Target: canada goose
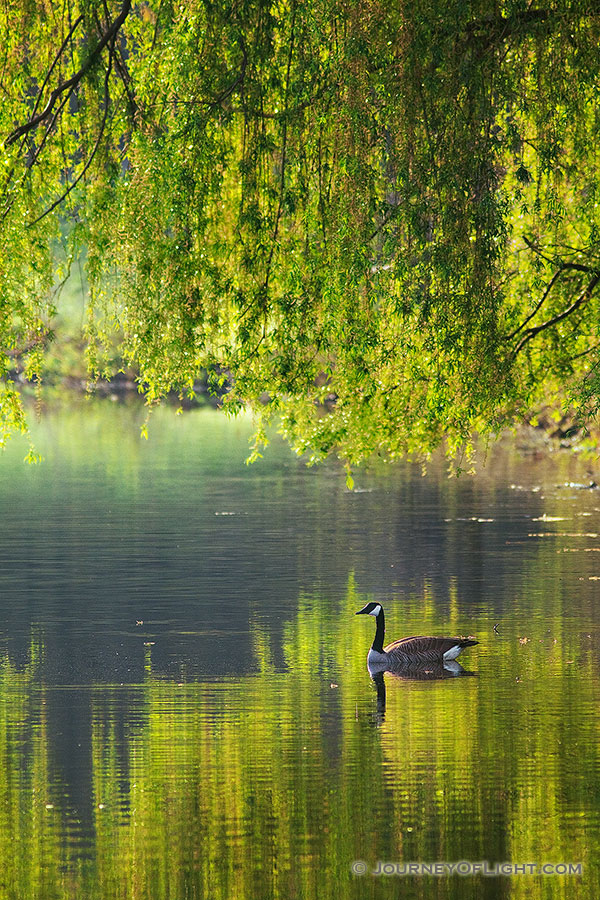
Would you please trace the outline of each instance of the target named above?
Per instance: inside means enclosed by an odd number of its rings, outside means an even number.
[[[370,602],[355,615],[366,614],[374,616],[377,624],[375,637],[367,658],[369,669],[389,670],[422,666],[430,664],[445,665],[457,658],[464,649],[479,642],[471,639],[421,636],[408,637],[391,643],[384,648],[383,644],[385,627],[384,611],[380,603]]]

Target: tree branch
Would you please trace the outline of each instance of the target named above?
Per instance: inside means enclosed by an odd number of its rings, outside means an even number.
[[[110,76],[112,71],[114,57],[116,37],[117,33],[115,30],[109,48],[109,58],[104,83],[104,110],[99,132],[89,157],[81,172],[77,177],[55,201],[27,226],[29,228],[34,226],[49,214],[61,203],[62,203],[83,177],[91,165],[102,140],[106,124],[110,102],[109,85]]]
[[[475,20],[466,24],[465,31],[468,36],[480,35],[488,37],[497,35],[503,38],[507,37],[524,27],[528,27],[546,22],[555,15],[554,10],[529,8],[509,16],[493,16]]]
[[[570,261],[561,263],[561,268],[567,268],[586,273],[592,273],[596,272],[596,269],[585,264]],[[547,256],[529,239],[525,236],[523,236],[523,240],[528,247],[548,263],[555,264],[556,260]],[[578,253],[586,252],[585,250],[578,248],[566,248]],[[564,244],[562,249],[565,249]]]
[[[512,340],[531,320],[537,313],[549,295],[551,289],[560,276],[564,272],[564,267],[560,267],[555,273],[546,288],[542,296],[531,313],[527,317],[512,333],[507,336],[507,340]]]
[[[101,36],[96,46],[81,68],[68,79],[60,84],[51,92],[49,100],[42,111],[34,115],[26,122],[14,129],[5,140],[5,146],[9,146],[15,142],[24,135],[36,129],[38,125],[50,116],[59,97],[67,91],[69,96],[89,72],[100,56],[105,47],[116,39],[116,35],[126,19],[131,9],[131,0],[124,0],[123,4],[118,16]]]
[[[585,356],[592,352],[597,351],[600,347],[600,343],[598,343],[579,353],[572,357],[571,358],[571,362],[572,362]]]
[[[553,264],[554,260],[542,253],[542,252],[527,236],[523,235],[523,239],[527,247],[547,262]]]
[[[285,182],[287,159],[287,121],[285,116],[282,121],[281,171],[280,177],[278,207],[276,214],[269,256],[267,261],[264,287],[265,299],[267,298],[269,281],[279,227],[282,214],[285,192]],[[296,5],[294,1],[292,5],[292,14],[286,74],[284,101],[284,108],[287,112],[290,90],[291,68],[294,50],[295,37]]]
[[[248,61],[247,51],[245,43],[240,33],[238,40],[242,53],[242,61],[239,74],[229,86],[224,91],[208,104],[211,109],[220,105],[241,85],[244,80]]]
[[[84,18],[82,14],[75,20],[61,46],[56,54],[40,88],[31,114],[32,118],[35,116],[44,91],[55,68],[72,38],[75,31]],[[21,150],[24,147],[22,143]],[[8,138],[6,143],[8,146]]]
[[[466,23],[463,30],[464,38],[467,42],[474,42],[483,43],[485,47],[490,47],[497,41],[502,41],[514,36],[529,36],[536,33],[536,28],[546,25],[550,27],[561,23],[569,29],[580,19],[597,19],[600,14],[598,8],[591,8],[581,13],[565,14],[555,9],[542,9],[530,8],[505,16],[501,15],[485,17]]]
[[[525,319],[513,332],[506,336],[506,340],[510,341],[520,333],[538,312],[546,300],[552,288],[561,275],[568,270],[572,270],[594,275],[597,274],[597,270],[584,264],[572,262],[561,262],[557,270],[552,277],[545,290],[542,296],[531,313]],[[554,261],[542,253],[540,249],[533,244],[525,235],[524,240],[527,246],[547,262],[551,263]]]
[[[513,360],[526,344],[534,337],[542,331],[553,326],[566,318],[574,312],[584,303],[590,299],[594,289],[600,280],[600,272],[596,271],[587,286],[577,299],[568,307],[560,313],[535,327],[528,329],[513,352]]]

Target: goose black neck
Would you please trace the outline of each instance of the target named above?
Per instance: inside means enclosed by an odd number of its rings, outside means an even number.
[[[385,628],[384,610],[382,607],[376,618],[377,627],[376,630],[375,638],[372,645],[372,649],[377,652],[382,653],[383,651],[383,644]]]

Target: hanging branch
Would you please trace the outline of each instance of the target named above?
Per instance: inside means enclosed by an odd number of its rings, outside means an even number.
[[[32,113],[32,118],[36,114],[41,98],[52,74],[72,38],[74,33],[79,25],[83,20],[83,15],[80,15],[72,25],[65,39],[56,54],[40,88],[34,106]],[[27,168],[32,168],[36,161],[56,121],[58,116],[64,107],[69,95],[67,95],[52,118],[48,126],[44,136],[32,159],[26,163]],[[12,180],[15,169],[15,164],[13,163],[5,179],[2,191],[2,196],[6,195],[7,188]],[[1,220],[5,219],[13,205],[10,201],[0,215]],[[19,154],[22,154],[26,139],[26,134],[24,134],[19,149]]]
[[[507,342],[511,340],[524,330],[528,323],[533,319],[547,299],[554,285],[565,271],[578,271],[594,276],[598,274],[597,270],[584,264],[562,261],[549,282],[542,296],[532,311],[517,328],[506,337]],[[546,322],[536,328],[529,328],[514,352],[514,356],[518,353],[521,347],[525,343],[540,330],[549,326]],[[529,248],[548,263],[555,262],[548,257],[530,240],[524,235],[524,241]],[[573,306],[559,316],[563,318],[577,308],[584,301],[580,298]],[[555,320],[551,319],[548,324],[554,324]]]
[[[129,14],[131,7],[131,0],[124,0],[120,13],[113,22],[101,36],[96,46],[81,68],[68,79],[60,84],[51,92],[49,100],[42,111],[34,115],[26,122],[14,129],[5,140],[5,146],[9,146],[23,136],[36,129],[40,123],[46,120],[52,113],[57,100],[66,92],[69,97],[96,63],[105,47],[115,41],[118,32]]]
[[[57,122],[62,111],[69,100],[68,94],[62,101],[54,113],[47,126],[42,138],[33,155],[30,159],[25,162],[25,169],[32,169],[36,163],[42,152],[50,135],[52,132]]]
[[[285,182],[287,159],[287,120],[285,116],[282,121],[281,164],[278,205],[273,232],[270,251],[266,266],[266,273],[263,288],[265,299],[267,298],[269,282],[280,222],[283,210],[285,191]],[[284,100],[284,109],[287,113],[290,91],[291,68],[294,50],[295,36],[296,4],[292,5],[292,15],[286,73]]]
[[[546,288],[543,295],[536,305],[531,313],[527,317],[512,333],[508,335],[507,340],[511,340],[525,328],[526,326],[537,313],[547,298],[553,286],[564,271],[564,267],[560,267],[555,273]]]
[[[55,68],[72,38],[75,31],[84,18],[82,14],[75,20],[61,46],[56,54],[40,88],[31,115],[33,119],[35,117],[44,91]],[[9,137],[6,142],[7,146],[18,138],[15,137],[12,141]],[[24,134],[22,143],[20,149],[22,151],[26,135]]]
[[[238,40],[242,53],[242,60],[239,73],[228,87],[224,89],[222,93],[213,100],[206,104],[211,109],[218,107],[243,83],[245,76],[248,60],[247,49],[244,41],[240,33]]]
[[[576,355],[570,358],[572,362],[598,350],[600,347],[600,343],[598,343],[590,347]]]
[[[556,260],[551,258],[546,255],[528,238],[524,234],[523,239],[527,247],[547,262],[553,265],[555,264]],[[586,273],[595,271],[596,270],[584,264],[569,261],[561,264],[562,268],[568,268]],[[570,247],[569,249],[574,252],[580,253],[585,252],[582,248]]]
[[[110,102],[109,85],[110,76],[112,72],[115,48],[116,33],[115,31],[109,46],[109,58],[104,83],[104,111],[98,134],[90,155],[82,170],[77,177],[57,199],[36,218],[32,222],[28,223],[28,228],[33,227],[61,204],[81,180],[88,170],[99,148],[104,132],[107,120]]]
[[[596,271],[587,286],[577,299],[568,307],[560,313],[535,327],[527,329],[524,335],[513,352],[513,359],[531,339],[542,331],[555,325],[569,316],[590,299],[594,289],[600,280],[600,272]]]

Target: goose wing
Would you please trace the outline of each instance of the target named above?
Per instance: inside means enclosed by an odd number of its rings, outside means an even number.
[[[455,637],[451,638],[426,636],[414,636],[401,639],[390,644],[383,649],[391,657],[412,657],[427,660],[438,660],[448,652],[456,648],[459,652],[466,647],[477,644],[474,640]]]

